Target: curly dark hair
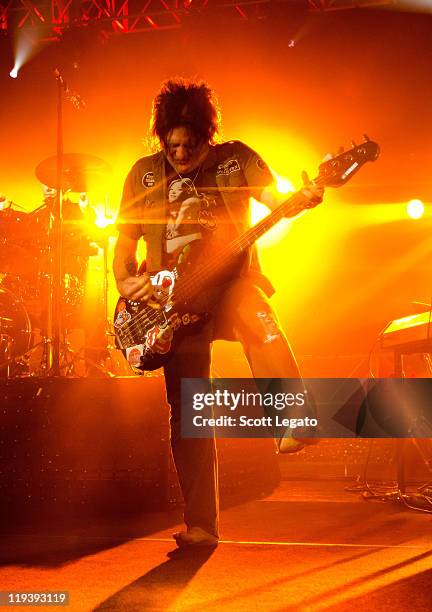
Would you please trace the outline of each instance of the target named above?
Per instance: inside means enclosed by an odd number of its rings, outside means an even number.
[[[176,78],[164,81],[159,92],[154,99],[151,126],[151,131],[161,144],[166,144],[166,140],[170,131],[177,127],[183,126],[189,128],[198,139],[212,143],[219,127],[219,112],[216,98],[211,88],[204,81],[194,81],[181,78]]]

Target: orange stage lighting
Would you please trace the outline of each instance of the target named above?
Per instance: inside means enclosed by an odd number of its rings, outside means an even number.
[[[273,174],[276,180],[276,189],[278,193],[283,194],[287,194],[295,191],[294,185],[292,183],[288,178],[280,176],[274,171],[272,171]]]
[[[295,191],[293,184],[289,179],[278,174],[271,168],[271,171],[275,180],[275,184],[272,190],[275,199],[281,202],[286,198],[281,198],[281,195],[286,195],[287,199],[290,193]],[[253,226],[269,214],[269,208],[264,204],[251,197],[250,224]],[[282,221],[284,227],[291,222],[287,221]],[[271,232],[274,237],[276,237],[275,232]],[[280,232],[280,226],[278,225],[279,229],[278,232]]]
[[[110,225],[115,225],[115,220],[112,215],[107,213],[106,208],[104,204],[97,204],[93,206],[95,217],[94,224],[101,229],[107,228]]]
[[[424,213],[424,205],[422,201],[418,199],[413,199],[408,202],[406,209],[408,216],[414,219],[418,219],[422,217]]]
[[[14,65],[9,75],[12,78],[17,78],[20,70],[24,64],[25,64],[40,51],[42,46],[41,39],[41,35],[38,30],[30,28],[20,28],[14,31],[14,54],[15,58]]]

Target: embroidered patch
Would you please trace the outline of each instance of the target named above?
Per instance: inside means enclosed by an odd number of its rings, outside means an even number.
[[[256,161],[256,164],[259,169],[263,171],[269,171],[269,169],[266,163],[260,158],[259,157]]]
[[[141,181],[143,186],[146,188],[150,188],[154,186],[155,184],[155,180],[153,172],[148,172],[143,176]]]
[[[279,328],[276,322],[273,317],[271,312],[257,312],[256,315],[263,328],[265,335],[263,339],[264,344],[270,343],[277,339],[281,336]]]
[[[218,165],[216,176],[223,175],[228,175],[234,172],[236,172],[240,171],[240,167],[239,162],[235,159],[233,159]]]

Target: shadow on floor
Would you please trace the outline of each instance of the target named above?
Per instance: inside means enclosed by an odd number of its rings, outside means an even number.
[[[159,531],[173,527],[182,522],[181,509],[155,513],[124,514],[118,516],[66,518],[59,515],[50,521],[41,520],[36,523],[24,524],[15,527],[2,525],[0,532],[0,565],[18,565],[48,567],[61,566],[77,559],[116,547],[134,538],[148,536]]]
[[[338,604],[338,612],[346,612],[354,610],[392,610],[392,612],[404,612],[407,610],[430,610],[431,604],[431,600],[430,587],[432,579],[432,570],[428,570],[396,581],[390,585],[377,589],[362,596],[350,599],[345,602]],[[328,610],[331,608],[324,608]]]
[[[213,553],[215,549],[198,549],[190,552],[182,552],[174,553],[169,560],[159,565],[137,580],[122,589],[110,597],[97,607],[96,611],[125,610],[130,612],[155,609],[162,610],[169,609],[198,571],[207,561]]]

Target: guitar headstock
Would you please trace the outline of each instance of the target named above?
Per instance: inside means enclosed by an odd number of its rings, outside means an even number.
[[[358,145],[354,143],[352,148],[339,154],[320,164],[318,177],[313,181],[322,186],[338,187],[349,181],[354,174],[367,162],[374,161],[378,158],[380,151],[378,144],[370,140],[365,134],[364,142]]]

